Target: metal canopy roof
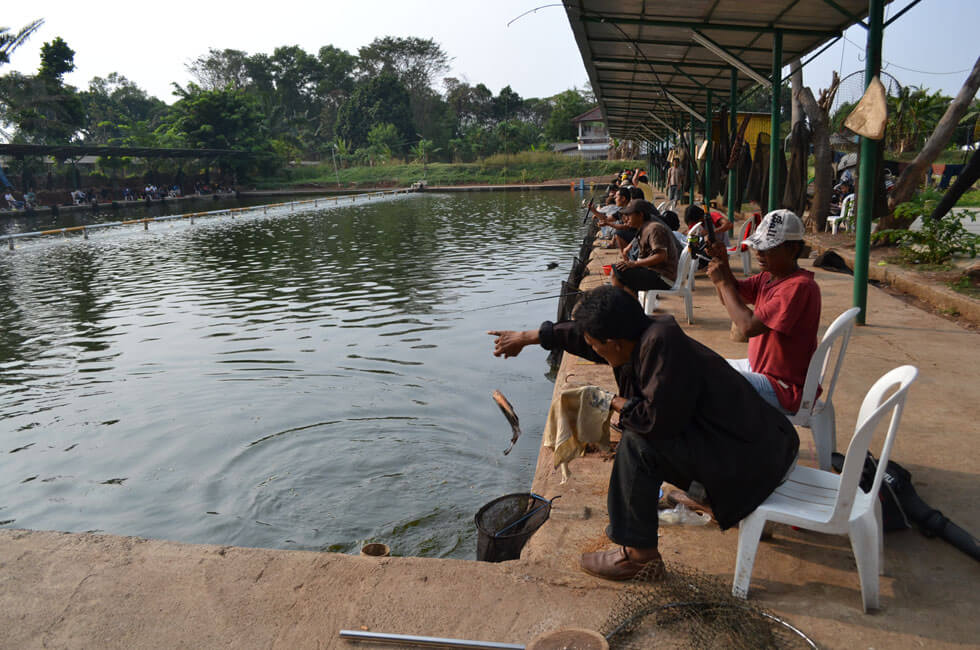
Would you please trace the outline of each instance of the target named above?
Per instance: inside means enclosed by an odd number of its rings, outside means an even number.
[[[565,3],[566,13],[610,134],[619,138],[648,139],[666,137],[679,117],[687,123],[691,114],[682,103],[700,115],[702,123],[706,107],[708,88],[714,92],[714,106],[729,103],[732,65],[718,53],[720,49],[749,68],[738,71],[737,86],[740,94],[771,77],[775,32],[782,32],[782,66],[835,42],[847,27],[862,21],[868,14],[868,0],[571,0]]]

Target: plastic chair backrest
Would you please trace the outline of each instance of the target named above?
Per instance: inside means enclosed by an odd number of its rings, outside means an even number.
[[[918,369],[910,364],[893,369],[884,375],[869,389],[860,407],[854,434],[847,449],[841,474],[839,491],[832,520],[848,518],[855,501],[862,471],[873,434],[884,417],[891,411],[889,426],[878,461],[878,465],[870,493],[873,499],[877,497],[897,431],[910,385],[917,377]],[[894,393],[887,394],[894,388]]]
[[[691,252],[689,247],[685,246],[682,251],[678,263],[676,277],[673,285],[670,290],[678,293],[682,287],[691,285],[693,278],[692,270],[694,269],[691,258]],[[689,276],[692,278],[689,280]]]
[[[799,412],[811,412],[817,402],[817,391],[822,387],[822,397],[826,403],[830,403],[840,372],[843,360],[854,326],[856,317],[860,312],[860,308],[854,307],[843,313],[829,326],[811,359],[804,384]],[[841,343],[836,353],[832,354],[835,344],[839,338]],[[829,372],[830,382],[825,381]]]
[[[745,221],[741,227],[738,239],[734,246],[729,249],[732,252],[739,252],[744,244],[744,242],[750,235],[754,225],[754,221],[750,218]]]
[[[850,217],[849,213],[853,206],[855,199],[855,194],[851,193],[844,198],[841,204],[841,210],[840,217],[846,220]]]

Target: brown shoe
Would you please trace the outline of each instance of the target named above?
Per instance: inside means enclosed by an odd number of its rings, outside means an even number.
[[[652,565],[646,572],[648,579],[653,580],[661,579],[664,574],[663,562],[659,555],[652,559],[645,562],[635,561],[629,558],[625,547],[619,547],[615,549],[582,554],[580,562],[581,568],[588,574],[605,579],[621,581],[633,579],[648,565]]]

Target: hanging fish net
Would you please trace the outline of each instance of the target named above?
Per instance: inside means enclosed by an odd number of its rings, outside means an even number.
[[[787,622],[764,609],[732,596],[730,586],[688,567],[668,563],[665,579],[650,581],[651,564],[624,588],[600,631],[606,638],[611,649],[635,650],[656,648],[743,649],[808,649],[817,647],[807,636]]]

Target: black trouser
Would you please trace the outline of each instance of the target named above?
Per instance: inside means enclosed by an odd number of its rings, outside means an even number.
[[[610,523],[606,530],[607,536],[617,544],[638,548],[651,548],[658,546],[658,510],[659,490],[662,482],[666,481],[686,490],[694,478],[677,466],[687,464],[671,462],[644,437],[626,430],[617,448],[608,490],[607,505]]]
[[[616,279],[623,285],[633,291],[668,290],[672,288],[672,284],[665,279],[656,271],[652,269],[644,267],[636,267],[620,270],[614,267],[613,271]]]

